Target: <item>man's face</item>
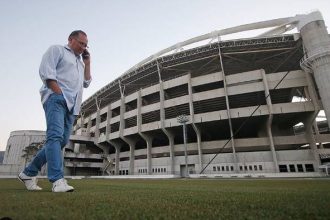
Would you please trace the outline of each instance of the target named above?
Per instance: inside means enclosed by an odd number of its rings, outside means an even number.
[[[87,36],[84,35],[80,33],[77,37],[71,37],[71,40],[69,37],[69,45],[72,50],[73,50],[76,55],[78,55],[82,54],[84,50],[88,47],[88,41]]]

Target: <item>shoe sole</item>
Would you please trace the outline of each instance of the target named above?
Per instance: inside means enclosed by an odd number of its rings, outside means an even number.
[[[18,178],[17,176],[18,180],[22,182],[25,186],[26,188],[25,181],[26,180],[32,180],[32,178],[30,179],[22,179],[19,175]],[[26,189],[29,191],[39,191],[43,189],[41,188],[40,190],[36,190]]]
[[[73,189],[67,191],[63,191],[57,192],[53,191],[51,192],[58,193],[65,192],[63,193],[68,192],[73,192],[75,190]]]

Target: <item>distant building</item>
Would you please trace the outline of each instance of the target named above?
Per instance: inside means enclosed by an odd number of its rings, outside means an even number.
[[[45,139],[45,131],[23,130],[15,131],[11,132],[7,143],[6,150],[4,154],[3,163],[0,167],[0,174],[11,175],[15,175],[19,173],[27,164],[32,158],[37,151],[39,147]],[[45,174],[44,167],[41,174]]]
[[[4,163],[3,162],[4,155],[5,151],[0,151],[0,164]]]

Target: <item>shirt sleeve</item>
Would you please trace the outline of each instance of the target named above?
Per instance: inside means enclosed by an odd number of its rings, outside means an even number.
[[[88,88],[92,80],[92,78],[88,80],[84,80],[83,85],[84,88]]]
[[[57,46],[51,46],[46,52],[43,56],[42,59],[39,69],[39,74],[44,84],[47,85],[45,81],[49,79],[58,81],[57,80],[56,73],[56,67],[62,56],[61,49]]]

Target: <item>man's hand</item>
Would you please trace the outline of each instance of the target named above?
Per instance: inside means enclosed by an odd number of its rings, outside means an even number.
[[[85,65],[90,65],[90,54],[88,50],[86,48],[82,54],[82,58]]]
[[[49,79],[45,82],[47,82],[47,87],[51,89],[54,93],[61,94],[62,92],[62,91],[58,85],[57,81],[55,80],[51,80]]]
[[[86,48],[82,54],[83,61],[85,65],[84,74],[84,78],[85,80],[89,80],[91,79],[90,66],[90,54],[88,50]]]

